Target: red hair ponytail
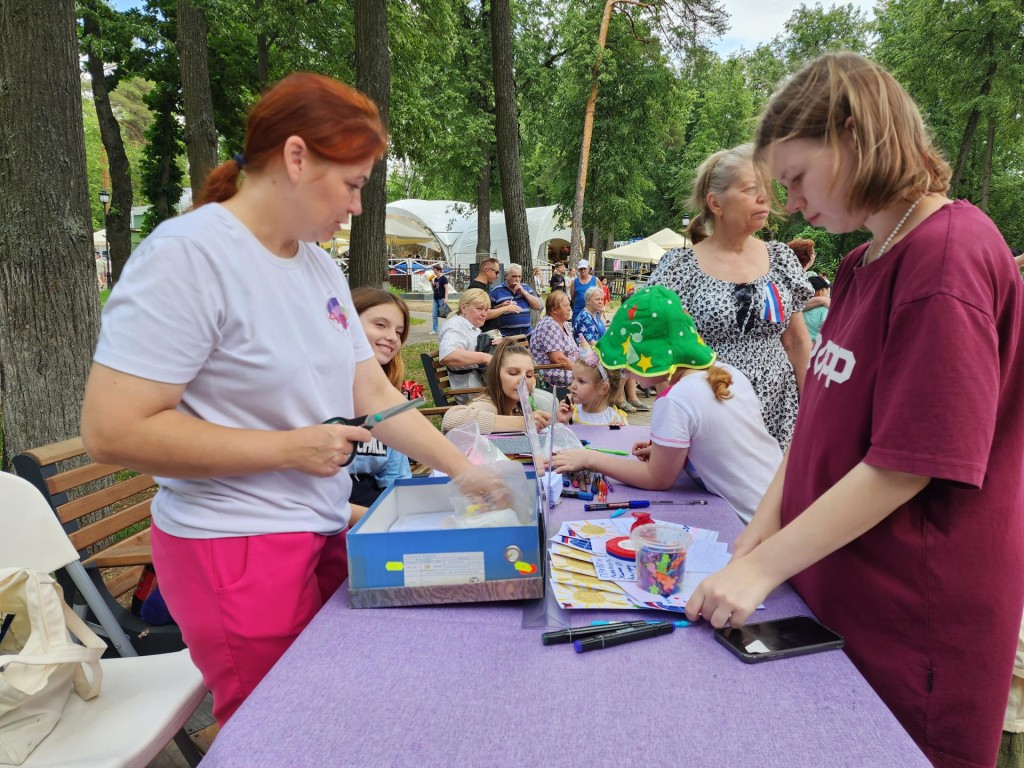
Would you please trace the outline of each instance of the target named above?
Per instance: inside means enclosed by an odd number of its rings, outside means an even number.
[[[279,155],[289,136],[299,136],[313,153],[331,162],[354,164],[383,157],[387,144],[387,134],[380,120],[376,105],[367,96],[345,84],[325,76],[309,73],[295,73],[283,79],[263,95],[251,111],[248,118],[243,161],[245,170],[260,172],[272,158]],[[195,206],[227,200],[237,192],[242,163],[234,159],[221,164],[209,174]]]

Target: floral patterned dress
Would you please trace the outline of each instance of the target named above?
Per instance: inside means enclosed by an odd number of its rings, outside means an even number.
[[[792,314],[800,311],[813,292],[793,251],[783,243],[768,241],[769,268],[766,274],[747,284],[726,282],[705,274],[700,268],[692,248],[672,249],[665,254],[650,277],[649,284],[665,286],[678,294],[705,342],[714,349],[722,360],[738,368],[750,379],[758,396],[766,428],[784,451],[791,440],[798,407],[798,395],[795,374],[781,341]]]
[[[573,337],[572,327],[568,321],[559,324],[551,316],[545,316],[531,334],[530,345],[532,356],[537,365],[551,364],[550,352],[562,352],[571,363],[580,357],[580,351]],[[540,372],[542,379],[549,385],[566,387],[572,384],[572,371],[564,369],[545,369]]]

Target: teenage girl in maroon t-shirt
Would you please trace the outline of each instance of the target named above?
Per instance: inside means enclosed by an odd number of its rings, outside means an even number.
[[[846,653],[935,765],[980,768],[996,761],[1024,598],[1024,354],[1020,347],[1024,289],[1006,244],[993,223],[972,204],[948,200],[949,168],[932,147],[915,103],[888,73],[857,54],[832,54],[817,59],[794,76],[769,102],[756,135],[756,158],[788,191],[787,210],[800,211],[810,224],[838,233],[867,227],[874,238],[847,256],[836,275],[831,309],[812,351],[792,444],[750,525],[735,543],[735,558],[724,570],[702,582],[687,605],[688,616],[706,618],[716,627],[742,624],[777,585],[788,579],[822,621],[847,637]]]

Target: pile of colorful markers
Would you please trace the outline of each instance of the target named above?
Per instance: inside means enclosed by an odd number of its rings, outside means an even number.
[[[544,633],[542,637],[542,645],[567,644],[571,643],[577,653],[581,653],[620,645],[671,633],[678,627],[688,627],[690,622],[685,620],[665,621],[654,621],[639,620],[635,621],[611,622],[594,621],[589,627],[571,628]]]

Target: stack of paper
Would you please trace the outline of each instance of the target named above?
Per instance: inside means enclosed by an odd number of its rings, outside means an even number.
[[[558,533],[550,539],[549,553],[551,585],[557,600],[563,608],[588,608],[655,609],[683,612],[686,601],[705,577],[722,569],[730,560],[727,543],[718,541],[718,531],[682,526],[694,538],[687,555],[681,592],[669,598],[650,594],[636,588],[636,565],[607,555],[605,545],[608,540],[620,536],[628,536],[633,519],[586,520],[564,523]]]

